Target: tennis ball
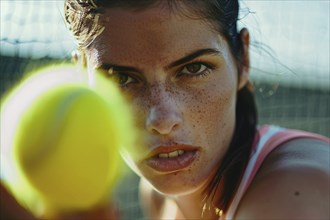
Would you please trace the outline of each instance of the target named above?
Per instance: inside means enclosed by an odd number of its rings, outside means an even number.
[[[5,120],[1,127],[2,131],[8,128],[10,132],[2,132],[1,136],[8,140],[1,144],[2,149],[7,155],[6,161],[10,161],[5,172],[10,174],[5,177],[5,181],[13,193],[21,203],[37,215],[50,216],[54,213],[87,209],[105,200],[118,178],[120,170],[120,161],[119,153],[120,149],[132,144],[134,135],[130,112],[119,92],[115,86],[103,78],[97,78],[93,87],[78,80],[60,80],[33,93],[29,99],[29,94],[36,89],[36,85],[45,85],[51,74],[44,72],[27,79],[8,97],[1,112],[1,117]],[[58,70],[54,69],[50,72],[63,72],[68,74],[72,73],[72,68]]]

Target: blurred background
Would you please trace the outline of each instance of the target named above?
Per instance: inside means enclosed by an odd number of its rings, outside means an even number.
[[[239,26],[248,28],[252,36],[251,49],[251,79],[254,83],[259,113],[259,124],[272,124],[319,133],[330,137],[330,105],[329,101],[330,79],[329,57],[330,49],[329,42],[330,0],[321,1],[316,0],[310,1],[269,0],[257,1],[246,0],[241,2],[241,9]],[[1,96],[17,82],[21,79],[25,73],[52,63],[70,62],[71,52],[76,48],[73,39],[66,30],[63,15],[63,0],[0,0],[0,92]],[[133,173],[129,173],[122,181],[115,194],[117,205],[122,213],[123,219],[143,219],[138,203],[137,188],[138,179]]]

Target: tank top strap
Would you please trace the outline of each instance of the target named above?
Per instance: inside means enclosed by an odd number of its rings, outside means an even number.
[[[234,216],[240,202],[246,191],[250,185],[260,167],[265,159],[269,154],[272,151],[277,147],[290,140],[298,138],[310,138],[322,140],[326,142],[330,143],[330,139],[320,135],[302,131],[296,130],[291,130],[271,125],[265,125],[259,128],[254,140],[250,157],[249,161],[245,170],[239,186],[225,215],[225,220],[231,220]]]

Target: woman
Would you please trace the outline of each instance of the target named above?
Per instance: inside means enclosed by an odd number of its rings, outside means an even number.
[[[145,137],[146,145],[136,146],[138,154],[124,152],[124,157],[130,166],[141,178],[140,190],[141,200],[146,216],[152,219],[287,219],[329,219],[329,139],[317,135],[266,126],[258,130],[256,124],[256,111],[251,87],[248,80],[249,70],[249,33],[245,28],[238,33],[236,25],[239,6],[236,0],[181,1],[151,0],[100,0],[89,1],[65,0],[65,17],[69,28],[76,38],[79,46],[78,60],[87,66],[91,74],[103,74],[116,81],[135,111],[137,125]]]
[[[123,152],[123,157],[131,168],[141,177],[140,192],[142,206],[147,218],[154,219],[329,219],[329,139],[319,135],[267,126],[257,128],[257,119],[252,88],[248,80],[249,70],[249,33],[246,28],[238,32],[236,25],[239,7],[237,0],[138,0],[65,0],[65,19],[79,46],[79,52],[74,58],[88,69],[91,77],[96,74],[103,74],[116,82],[135,111],[136,123],[145,141],[144,145],[135,146],[134,152]]]

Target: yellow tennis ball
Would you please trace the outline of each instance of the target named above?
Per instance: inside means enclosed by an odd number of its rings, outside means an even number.
[[[120,167],[119,149],[132,143],[134,134],[129,110],[115,86],[101,78],[97,78],[95,86],[91,87],[81,82],[61,82],[41,90],[36,94],[32,95],[33,99],[28,101],[24,107],[24,111],[15,114],[15,104],[19,108],[19,102],[23,99],[15,97],[15,94],[26,95],[28,100],[29,91],[34,89],[31,82],[46,83],[44,75],[39,75],[17,88],[9,99],[11,102],[3,112],[2,116],[7,117],[7,123],[14,123],[11,135],[6,137],[10,146],[4,149],[11,151],[12,168],[16,171],[16,177],[7,181],[16,197],[38,215],[47,215],[53,212],[86,209],[103,201],[117,180]],[[4,130],[7,124],[2,124]]]
[[[104,196],[110,184],[115,180],[118,166],[119,136],[115,133],[124,131],[118,131],[114,118],[118,115],[96,94],[85,88],[58,88],[45,94],[29,109],[24,114],[16,135],[14,145],[14,151],[17,162],[29,181],[48,203],[60,208],[86,208],[94,204]]]

